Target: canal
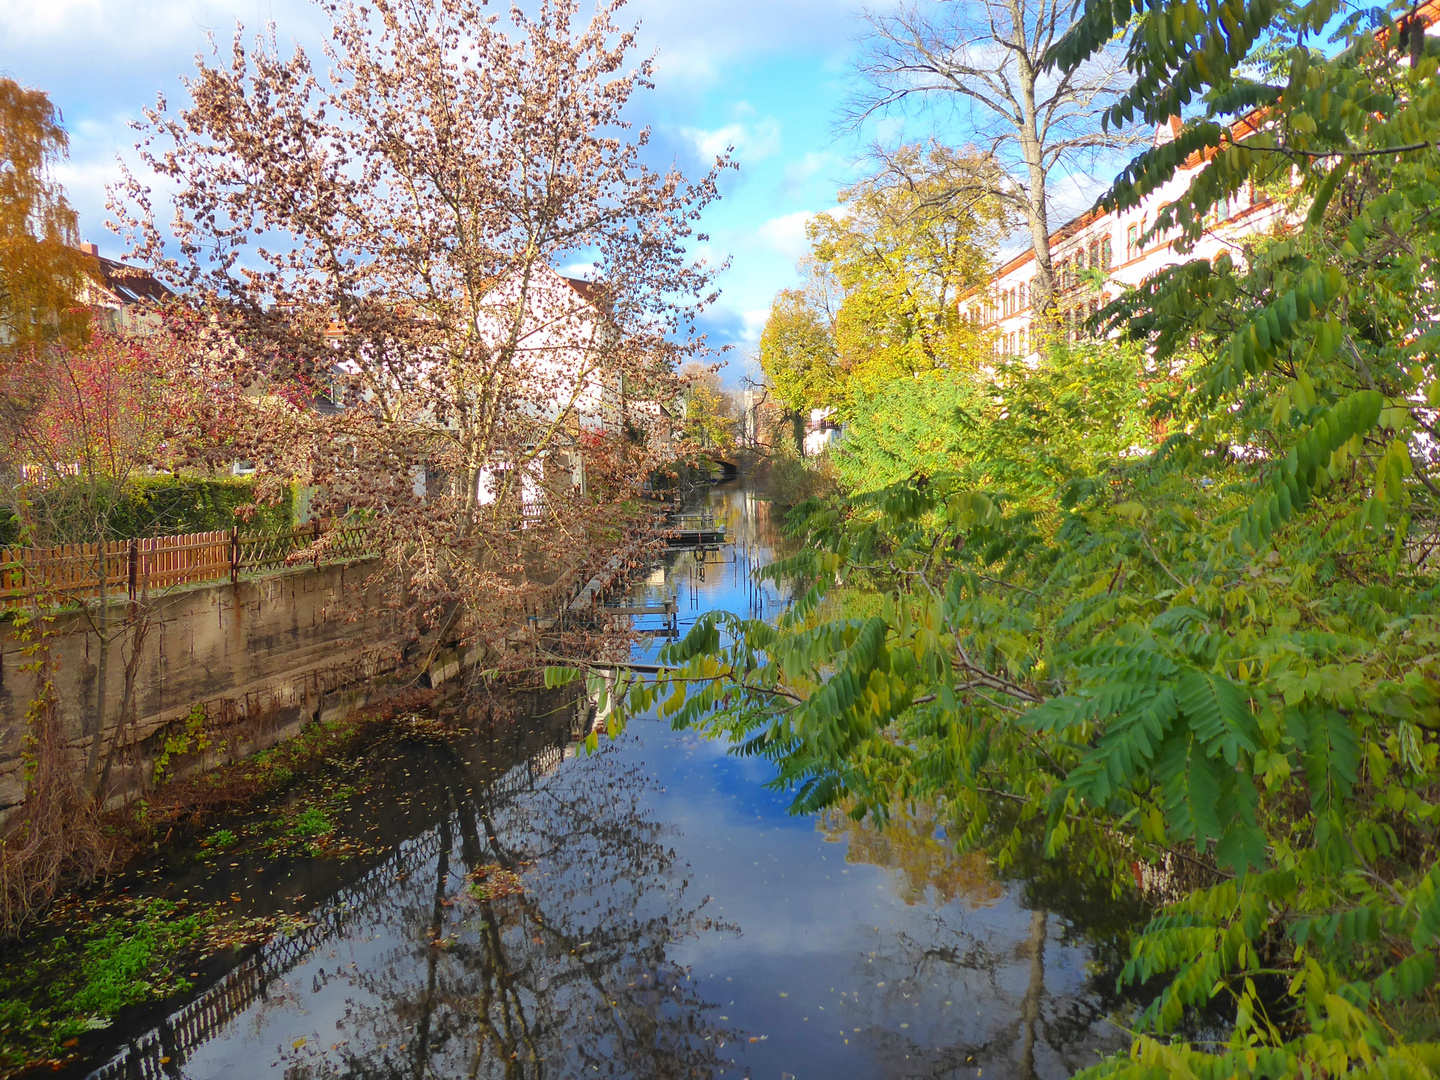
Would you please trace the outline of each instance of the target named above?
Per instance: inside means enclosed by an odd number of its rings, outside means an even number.
[[[199,908],[230,902],[240,914],[284,920],[281,934],[197,966],[189,989],[158,1006],[127,1007],[111,1027],[87,1036],[71,1076],[223,1078],[423,1077],[850,1078],[1063,1077],[1126,1041],[1109,1022],[1118,952],[1134,915],[1062,868],[1035,858],[998,877],[982,857],[957,855],[925,807],[907,808],[883,834],[839,814],[794,818],[766,763],[652,719],[639,721],[589,755],[576,743],[590,723],[586,701],[537,694],[505,702],[497,722],[460,736],[420,721],[366,748],[276,805],[201,836],[117,886]],[[711,608],[769,618],[787,602],[772,582],[757,587],[750,575],[780,544],[773,506],[737,484],[704,492],[697,507],[726,525],[731,542],[711,551],[674,551],[635,585],[634,606],[678,598],[678,631]],[[640,616],[640,629],[663,627],[662,617]],[[658,647],[642,639],[636,660]]]

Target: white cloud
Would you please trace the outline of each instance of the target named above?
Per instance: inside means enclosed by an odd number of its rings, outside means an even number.
[[[563,276],[574,278],[591,279],[597,270],[593,261],[583,262],[577,261],[558,268],[558,272]]]
[[[855,0],[713,0],[632,0],[619,19],[638,18],[642,21],[642,39],[658,45],[657,70],[665,84],[680,84],[698,88],[713,85],[727,66],[739,60],[800,49],[813,53],[843,51],[857,32]]]
[[[733,157],[743,164],[758,161],[775,153],[780,147],[780,123],[768,117],[754,124],[734,122],[715,129],[683,128],[682,135],[692,144],[701,160],[711,161],[733,147]]]
[[[755,230],[756,235],[767,247],[793,261],[797,260],[809,252],[810,246],[805,228],[815,216],[815,212],[801,210],[767,220]]]
[[[803,190],[804,185],[823,171],[833,166],[836,161],[835,155],[828,151],[812,151],[806,153],[801,159],[787,163],[784,172],[784,183],[787,190],[797,192]]]
[[[742,322],[741,339],[745,344],[752,344],[757,343],[769,314],[769,308],[747,309],[740,313]]]

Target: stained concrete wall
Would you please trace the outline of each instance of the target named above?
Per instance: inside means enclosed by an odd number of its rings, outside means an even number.
[[[291,571],[240,582],[189,587],[153,598],[137,672],[135,717],[121,732],[112,788],[121,793],[141,790],[153,772],[153,759],[167,732],[179,732],[197,704],[203,708],[211,745],[205,753],[192,753],[174,763],[187,772],[279,741],[311,720],[359,707],[404,670],[404,643],[390,617],[359,601],[370,567],[364,562]],[[52,663],[55,701],[63,734],[78,770],[83,760],[85,716],[94,714],[98,677],[99,639],[82,613],[59,614],[43,641]],[[26,714],[35,695],[36,675],[23,669],[43,654],[27,654],[14,625],[0,623],[0,822],[12,815],[22,798]],[[124,691],[125,661],[134,649],[130,638],[123,636],[112,645],[107,682],[108,714],[116,718]],[[116,732],[109,730],[106,749]]]

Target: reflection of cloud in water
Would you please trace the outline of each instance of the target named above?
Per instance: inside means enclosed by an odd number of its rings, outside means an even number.
[[[931,805],[918,804],[895,806],[884,829],[877,828],[867,819],[856,821],[844,807],[828,810],[817,816],[816,827],[832,842],[847,841],[846,862],[867,864],[895,871],[897,894],[907,905],[926,904],[940,906],[963,900],[971,909],[993,905],[1003,894],[1003,888],[991,872],[988,860],[982,853],[957,851],[953,842],[938,835],[944,823]]]

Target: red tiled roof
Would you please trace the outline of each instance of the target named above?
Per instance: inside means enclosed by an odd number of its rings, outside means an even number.
[[[175,294],[148,271],[96,255],[98,269],[97,278],[99,285],[124,304],[153,303],[163,303],[173,298]]]
[[[588,302],[594,302],[603,298],[604,294],[604,288],[598,284],[578,278],[565,277],[564,280],[584,299]]]

